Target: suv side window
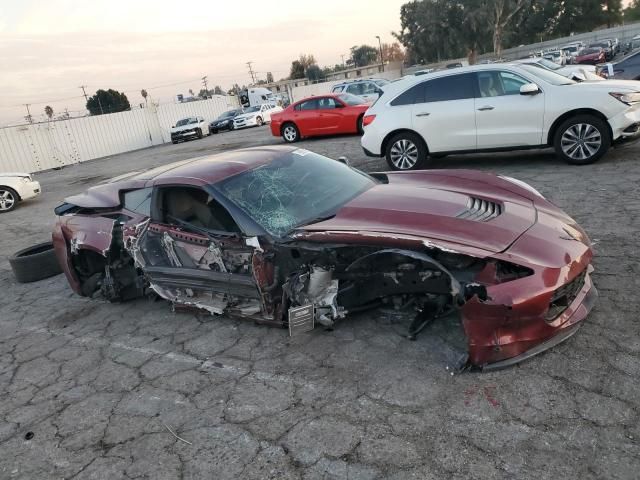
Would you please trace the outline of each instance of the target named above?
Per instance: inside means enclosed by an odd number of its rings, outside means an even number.
[[[393,100],[390,104],[392,106],[399,106],[410,105],[424,102],[424,81],[412,87],[401,94]]]
[[[529,82],[518,75],[510,72],[502,71],[482,71],[476,73],[480,97],[494,97],[508,95],[515,95],[520,93],[520,87]]]
[[[123,207],[128,210],[134,212],[147,216],[150,216],[151,201],[152,195],[152,188],[144,188],[142,189],[129,191],[122,194],[123,202]]]
[[[340,93],[342,92],[344,87],[341,85],[339,86],[334,86],[332,90],[332,93]]]
[[[363,86],[363,94],[376,94],[378,90],[377,86],[372,82],[366,82],[362,84]]]
[[[352,84],[347,87],[347,92],[356,95],[361,95],[365,94],[364,90],[363,85],[362,83],[358,83],[356,84]]]
[[[424,100],[425,103],[466,99],[474,98],[473,74],[469,73],[463,74],[451,75],[430,80],[424,83],[425,87]]]

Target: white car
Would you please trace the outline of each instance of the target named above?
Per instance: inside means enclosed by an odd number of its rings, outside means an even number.
[[[534,65],[534,66],[548,70],[576,81],[598,81],[603,78],[596,75],[596,67],[593,65],[571,65],[561,66],[545,58],[535,57],[537,58],[528,58],[514,61],[513,63],[521,63]]]
[[[24,173],[0,173],[0,213],[4,213],[13,210],[16,206],[18,202],[34,198],[41,193],[41,187],[39,182],[35,181],[30,174]]]
[[[586,164],[594,162],[605,154],[612,143],[635,138],[640,134],[640,81],[576,82],[546,70],[527,64],[502,64],[466,67],[403,80],[389,84],[381,98],[366,112],[363,120],[364,134],[360,143],[368,156],[385,156],[391,169],[407,170],[425,167],[429,156],[437,157],[452,153],[460,153],[554,147],[557,155],[572,164]]]
[[[255,106],[244,109],[244,113],[235,117],[234,120],[234,129],[240,129],[255,126],[260,126],[271,121],[271,114],[283,111],[283,108],[273,103],[266,103],[264,104]]]
[[[549,51],[544,54],[543,58],[544,58],[557,64],[557,65],[564,66],[569,62],[566,54],[564,50],[552,50],[554,51]]]
[[[201,138],[209,132],[208,124],[203,117],[197,116],[182,119],[177,122],[175,126],[172,127],[170,131],[172,143],[177,143],[180,141],[184,141],[195,138]]]
[[[362,79],[358,80],[354,80],[334,85],[331,93],[337,94],[340,93],[349,93],[365,99],[366,103],[373,103],[379,98],[382,93],[382,87],[390,83],[388,80],[382,79]],[[426,70],[422,70],[420,74],[429,73]]]

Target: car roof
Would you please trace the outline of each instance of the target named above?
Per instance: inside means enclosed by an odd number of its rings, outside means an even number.
[[[307,101],[320,98],[328,98],[326,97],[334,98],[338,98],[344,93],[341,92],[337,93],[326,93],[315,95],[311,95],[293,103],[292,105],[294,105],[302,103],[306,101]]]
[[[385,80],[387,79],[377,78],[361,78],[363,79],[358,79],[343,81],[334,85],[334,87],[339,86],[341,86],[355,83],[369,81],[374,81]]]
[[[137,176],[137,179],[145,178],[151,180],[151,184],[168,184],[173,183],[196,184],[213,184],[235,175],[270,163],[275,159],[288,154],[298,149],[296,147],[282,146],[264,146],[238,150],[200,157],[163,166],[150,172],[144,172]]]

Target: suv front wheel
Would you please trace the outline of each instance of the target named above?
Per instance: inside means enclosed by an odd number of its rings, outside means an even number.
[[[595,116],[589,115],[578,115],[563,122],[555,133],[554,142],[554,147],[557,155],[563,159],[568,163],[576,165],[584,165],[592,163],[596,161],[606,153],[610,146],[611,140],[607,124],[602,120]]]
[[[391,138],[387,145],[386,152],[386,160],[392,170],[414,170],[426,167],[426,161],[428,153],[427,148],[423,140],[416,134],[409,132],[404,132],[396,135]]]

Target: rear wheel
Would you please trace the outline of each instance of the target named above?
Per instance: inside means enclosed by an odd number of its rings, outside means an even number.
[[[357,130],[358,134],[363,135],[364,133],[363,119],[363,115],[362,115],[358,117],[357,122]]]
[[[14,209],[18,201],[18,196],[16,192],[12,189],[8,187],[4,187],[0,186],[0,213],[8,212]]]
[[[584,165],[592,163],[596,161],[604,155],[610,147],[611,141],[608,127],[604,121],[597,117],[590,115],[578,115],[563,122],[555,133],[554,142],[554,147],[557,155],[563,159],[568,163],[576,165]]]
[[[291,123],[285,123],[282,128],[282,136],[286,143],[294,143],[298,141],[300,137],[299,131],[295,124]]]
[[[426,167],[426,161],[428,152],[424,141],[416,134],[409,132],[403,132],[392,137],[387,146],[386,153],[386,158],[389,165],[393,170],[414,170]]]

